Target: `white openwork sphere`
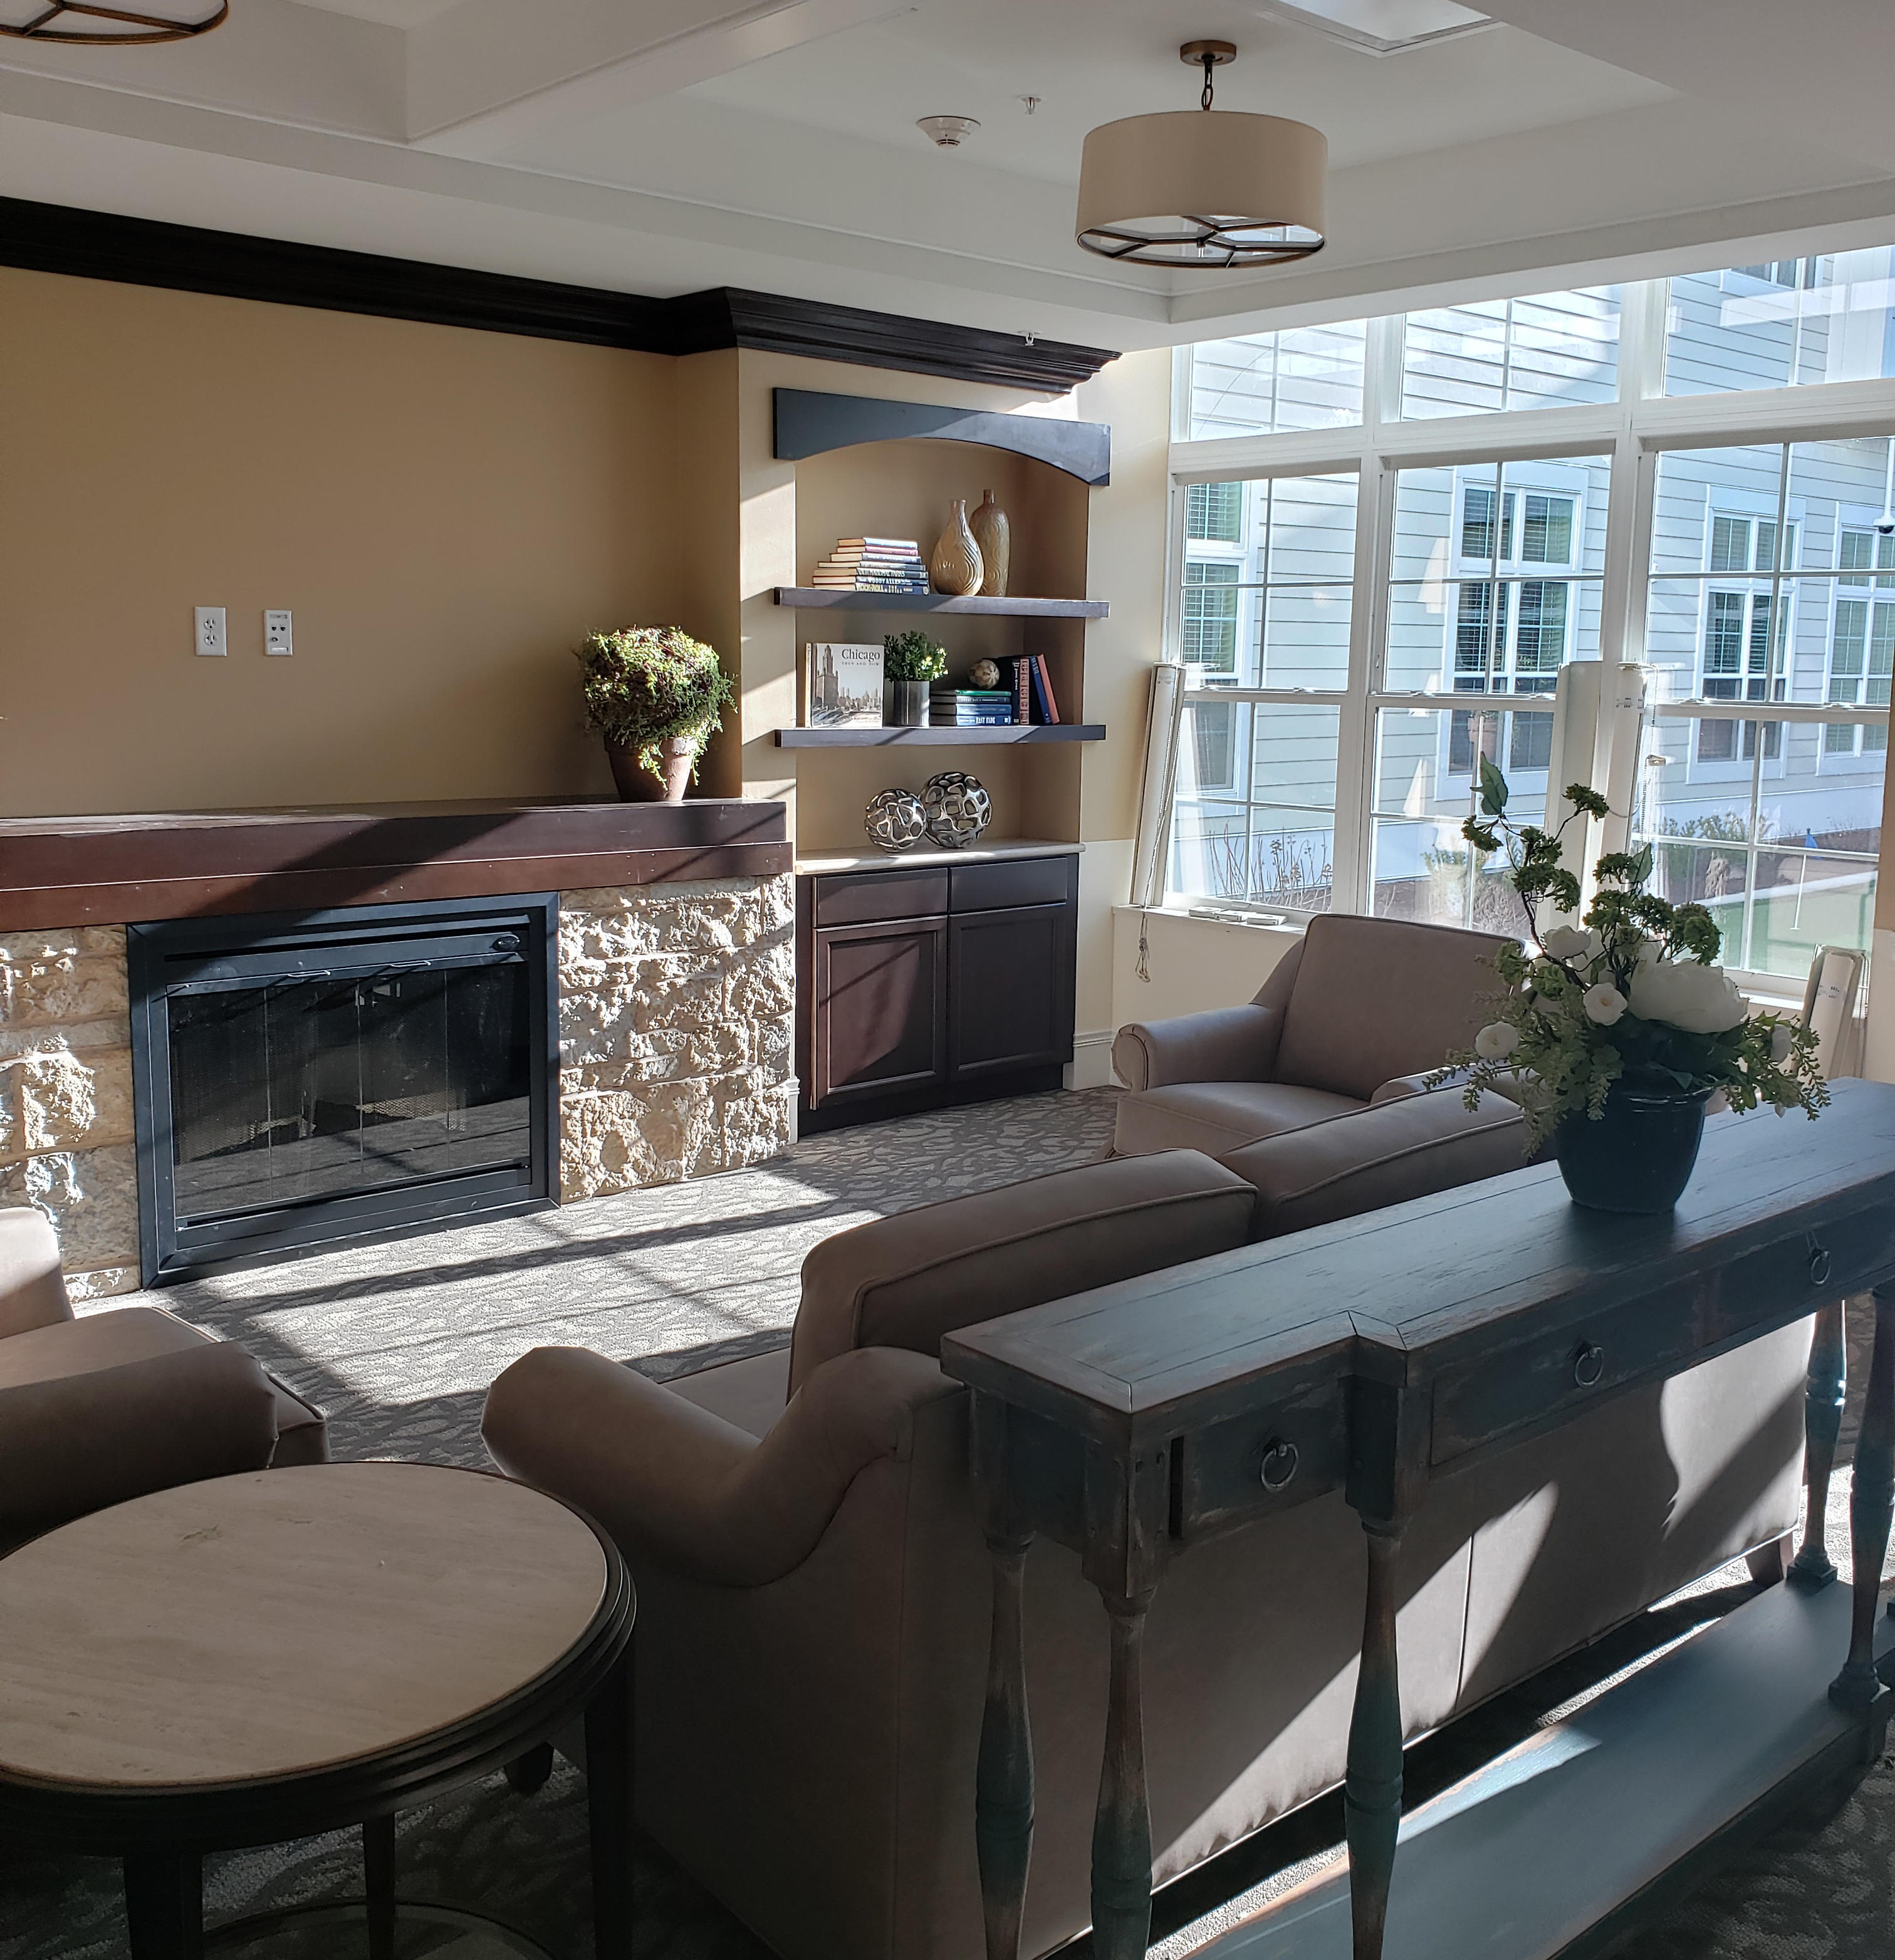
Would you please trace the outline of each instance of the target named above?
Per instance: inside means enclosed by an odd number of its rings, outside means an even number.
[[[890,788],[876,794],[865,807],[865,827],[869,838],[882,850],[895,854],[911,848],[928,835],[928,819],[922,802],[912,792],[902,788]]]
[[[929,834],[944,847],[964,848],[977,842],[991,821],[992,810],[989,794],[977,778],[962,771],[948,771],[929,778],[921,794]]]

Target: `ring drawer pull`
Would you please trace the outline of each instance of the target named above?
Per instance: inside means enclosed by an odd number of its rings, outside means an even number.
[[[1298,1453],[1293,1443],[1277,1438],[1265,1449],[1261,1466],[1261,1482],[1265,1491],[1275,1494],[1285,1489],[1294,1478],[1298,1465]]]
[[[1604,1352],[1602,1348],[1591,1342],[1581,1341],[1575,1353],[1573,1360],[1573,1377],[1576,1385],[1582,1388],[1589,1388],[1597,1384],[1604,1373]]]
[[[1809,1260],[1808,1265],[1810,1283],[1814,1286],[1822,1286],[1828,1282],[1832,1268],[1832,1256],[1829,1250],[1816,1242],[1812,1236],[1809,1242]]]

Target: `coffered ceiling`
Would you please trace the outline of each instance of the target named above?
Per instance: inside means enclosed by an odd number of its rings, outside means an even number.
[[[193,42],[153,48],[81,50],[0,40],[0,194],[661,296],[726,284],[1094,344],[1129,348],[1348,311],[1370,294],[1432,300],[1471,289],[1530,291],[1550,268],[1599,278],[1757,251],[1771,242],[1895,240],[1895,8],[1870,0],[1487,0],[1482,13],[1435,0],[232,0],[227,25]],[[1218,80],[1219,106],[1288,114],[1321,126],[1331,144],[1330,244],[1297,267],[1237,275],[1111,266],[1073,243],[1074,192],[1084,131],[1110,117],[1194,104],[1198,78],[1177,61],[1178,42],[1202,35],[1234,41],[1240,58]],[[914,126],[932,112],[972,116],[981,126],[959,149],[937,149]],[[1370,51],[1416,32],[1430,37],[1393,53]]]

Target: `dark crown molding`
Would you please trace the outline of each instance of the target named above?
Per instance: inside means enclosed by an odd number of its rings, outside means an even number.
[[[1096,374],[1116,352],[729,288],[663,299],[166,223],[75,208],[0,197],[0,264],[48,272],[673,355],[737,347],[1060,393]]]

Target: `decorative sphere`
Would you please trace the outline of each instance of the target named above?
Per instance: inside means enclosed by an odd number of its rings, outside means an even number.
[[[972,686],[976,689],[989,689],[998,687],[1001,680],[1000,670],[996,663],[990,659],[983,659],[975,663],[971,670],[970,677]]]
[[[989,794],[977,778],[963,772],[949,770],[931,778],[923,788],[921,800],[929,834],[938,844],[951,848],[964,848],[976,842],[991,822],[992,810]]]
[[[906,788],[890,788],[876,794],[865,807],[865,829],[869,837],[882,851],[899,853],[916,846],[928,832],[928,818],[921,800]]]

